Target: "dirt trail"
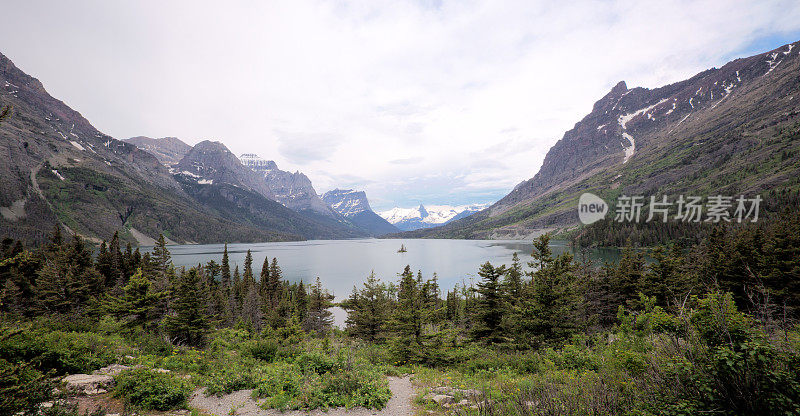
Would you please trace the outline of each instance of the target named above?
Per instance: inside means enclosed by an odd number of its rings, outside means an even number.
[[[203,389],[196,390],[190,398],[189,407],[211,414],[223,416],[233,414],[240,416],[303,416],[307,415],[316,416],[366,416],[370,415],[387,416],[404,416],[413,414],[412,398],[414,394],[414,389],[410,380],[410,376],[400,378],[392,377],[387,378],[392,395],[385,408],[380,411],[360,408],[348,410],[342,409],[331,409],[326,412],[319,410],[308,412],[300,411],[282,412],[273,409],[265,410],[258,407],[258,403],[250,397],[251,390],[242,390],[220,397],[214,396],[206,397],[203,393]],[[231,413],[232,409],[236,413]]]

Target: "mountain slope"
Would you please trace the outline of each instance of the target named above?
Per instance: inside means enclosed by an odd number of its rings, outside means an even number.
[[[339,220],[326,216],[317,215],[313,210],[296,211],[276,201],[272,190],[261,174],[247,167],[221,142],[203,141],[194,146],[171,170],[185,191],[204,206],[208,207],[220,216],[242,223],[265,228],[289,235],[294,235],[309,239],[324,239],[363,237],[365,233],[343,219]]]
[[[629,89],[622,81],[595,104],[593,110],[550,149],[539,172],[532,178],[519,184],[505,197],[484,211],[435,229],[413,233],[406,236],[477,238],[515,238],[526,237],[537,230],[569,227],[577,224],[576,200],[582,192],[591,191],[613,202],[618,195],[690,194],[703,195],[718,193],[725,195],[754,194],[777,188],[797,189],[800,168],[797,164],[800,98],[800,43],[793,43],[769,52],[733,61],[718,69],[712,68],[684,81],[654,89],[637,88]]]
[[[262,176],[263,180],[268,187],[275,200],[292,209],[299,211],[312,211],[316,214],[336,219],[340,218],[320,197],[314,189],[311,181],[306,175],[298,171],[293,173],[279,169],[274,161],[263,159],[254,154],[243,154],[240,159],[243,164]]]
[[[175,137],[153,138],[142,136],[139,136],[126,139],[124,141],[135,145],[139,148],[148,152],[155,156],[162,164],[169,167],[178,163],[189,151],[192,147]]]
[[[189,197],[168,171],[155,157],[131,144],[120,141],[99,132],[83,117],[62,102],[50,96],[38,80],[22,72],[6,57],[0,53],[0,106],[13,105],[12,116],[0,125],[0,234],[30,242],[43,241],[58,223],[68,231],[82,235],[92,240],[109,239],[117,230],[125,240],[147,244],[161,232],[175,242],[263,241],[287,238],[269,230],[238,224],[215,215]]]
[[[372,211],[364,191],[345,190],[335,189],[324,194],[322,200],[337,212],[346,218],[359,228],[365,230],[370,236],[378,236],[391,233],[395,233],[400,230]]]

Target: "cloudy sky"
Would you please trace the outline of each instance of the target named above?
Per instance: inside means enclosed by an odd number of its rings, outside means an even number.
[[[241,2],[161,1],[0,1],[0,50],[22,69],[41,80],[50,93],[82,113],[100,130],[120,139],[139,135],[155,137],[176,136],[191,144],[207,138],[222,141],[236,154],[251,152],[276,161],[281,169],[305,171],[320,193],[335,187],[365,189],[375,210],[426,204],[457,204],[497,201],[519,182],[535,175],[548,149],[616,83],[624,79],[629,86],[656,87],[688,77],[704,69],[800,39],[800,4],[796,0],[776,1],[487,1],[405,0]]]

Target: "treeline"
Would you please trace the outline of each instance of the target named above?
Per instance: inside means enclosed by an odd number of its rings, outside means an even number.
[[[570,252],[553,257],[549,247],[549,237],[545,235],[535,240],[529,271],[524,271],[517,255],[509,266],[495,266],[487,262],[479,270],[480,281],[473,285],[463,285],[442,294],[435,275],[428,279],[406,267],[397,283],[385,283],[372,275],[340,305],[348,312],[347,331],[352,335],[372,342],[389,343],[404,359],[432,364],[451,359],[442,354],[441,345],[488,344],[512,350],[534,350],[547,346],[561,345],[575,335],[598,333],[618,324],[620,313],[641,310],[648,301],[674,314],[705,293],[730,293],[738,308],[762,319],[786,325],[795,318],[800,302],[800,214],[796,211],[780,216],[779,220],[739,227],[719,225],[711,229],[703,242],[688,249],[675,245],[644,251],[625,248],[619,263],[598,265],[576,260]]]
[[[687,248],[703,242],[717,224],[703,222],[657,221],[633,223],[629,222],[619,222],[613,220],[614,209],[612,206],[610,217],[579,229],[570,236],[570,240],[575,247],[590,247],[594,246],[623,247],[631,246],[650,247],[667,244],[675,244]],[[768,224],[793,211],[800,209],[800,190],[784,189],[772,189],[765,194],[759,210],[760,224]],[[646,207],[642,210],[646,215]]]
[[[123,251],[116,233],[110,241],[101,243],[96,257],[80,236],[65,239],[57,226],[48,243],[32,250],[26,250],[21,242],[6,238],[0,244],[0,310],[5,318],[33,319],[39,316],[75,321],[87,318],[96,319],[109,315],[120,321],[124,327],[157,335],[176,345],[203,346],[208,332],[214,328],[237,327],[256,332],[289,328],[318,332],[329,331],[333,321],[331,311],[333,296],[322,287],[319,278],[308,289],[303,282],[290,283],[284,279],[276,258],[266,259],[256,280],[252,254],[248,251],[241,272],[238,266],[231,270],[226,244],[220,264],[213,260],[190,268],[175,268],[162,235],[151,252],[143,254],[128,243]]]

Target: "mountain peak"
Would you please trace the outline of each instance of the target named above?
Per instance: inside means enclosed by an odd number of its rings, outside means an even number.
[[[176,137],[151,138],[144,136],[135,136],[123,141],[133,144],[137,147],[155,156],[160,162],[166,166],[172,166],[180,162],[180,161],[192,147]]]

